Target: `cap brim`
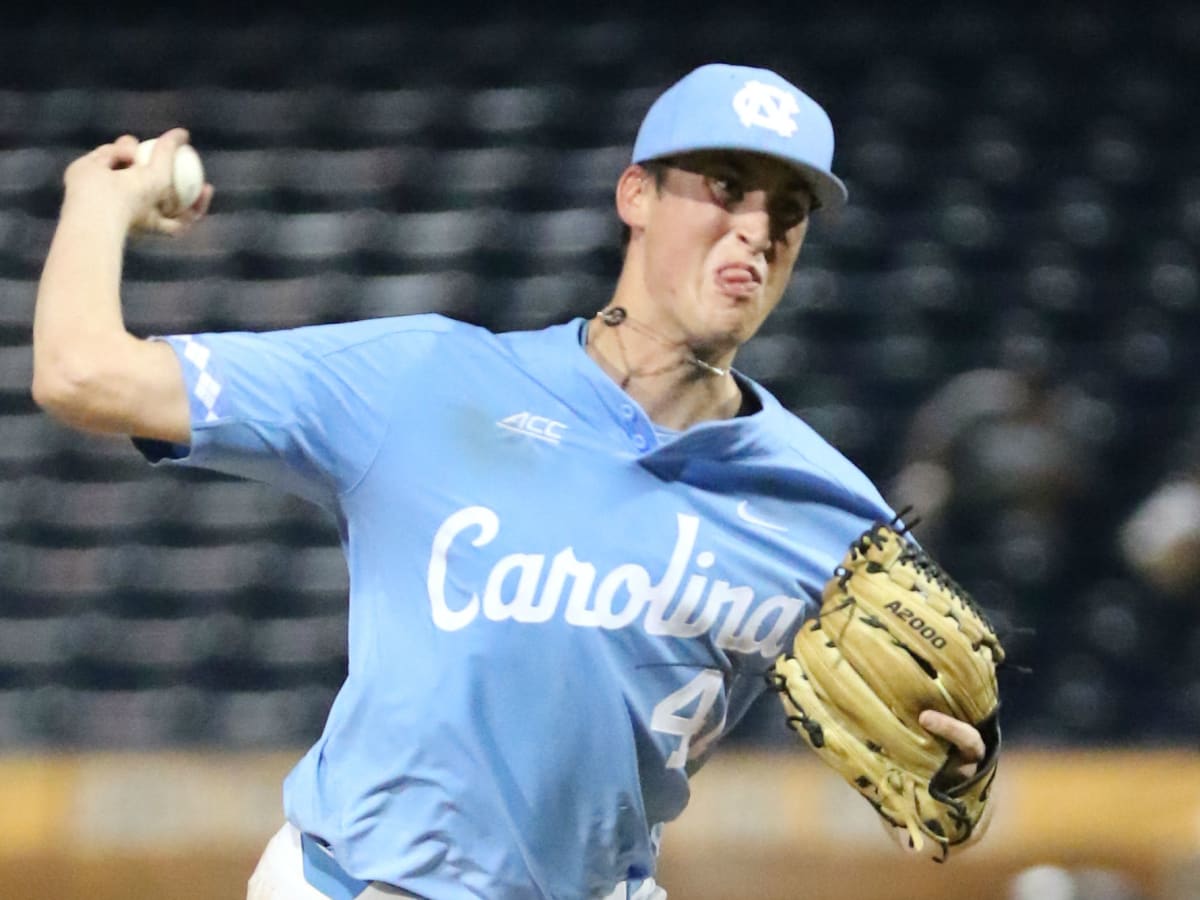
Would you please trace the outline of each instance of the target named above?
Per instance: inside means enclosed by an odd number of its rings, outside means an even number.
[[[835,211],[846,205],[848,198],[848,191],[843,181],[835,175],[784,157],[776,156],[772,154],[766,154],[791,165],[805,176],[818,204],[817,211]]]

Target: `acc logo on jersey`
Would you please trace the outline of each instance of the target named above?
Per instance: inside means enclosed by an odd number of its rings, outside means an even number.
[[[744,127],[759,126],[775,132],[784,137],[789,137],[799,128],[792,117],[799,112],[799,106],[794,96],[782,88],[752,80],[746,83],[737,93],[732,100],[732,105]]]
[[[496,423],[500,427],[557,445],[561,441],[563,433],[567,428],[566,424],[525,411],[508,416]]]

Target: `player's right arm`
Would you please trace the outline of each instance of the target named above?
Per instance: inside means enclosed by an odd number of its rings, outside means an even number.
[[[134,337],[126,330],[121,310],[120,287],[125,242],[131,231],[152,232],[173,236],[184,232],[207,211],[213,188],[207,184],[194,207],[168,218],[159,207],[169,195],[174,151],[189,138],[183,129],[172,129],[156,143],[149,165],[133,166],[138,140],[128,134],[74,161],[66,170],[63,206],[38,288],[33,331],[34,361],[32,393],[39,406],[68,425],[88,431],[153,438],[178,444],[190,443],[189,406],[180,364],[168,345]]]

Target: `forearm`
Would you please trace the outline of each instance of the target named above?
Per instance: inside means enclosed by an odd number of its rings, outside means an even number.
[[[33,332],[34,354],[33,392],[37,402],[74,425],[107,431],[106,421],[129,403],[122,390],[122,381],[112,377],[112,370],[128,362],[130,354],[136,355],[139,342],[126,331],[120,304],[120,288],[124,247],[128,228],[127,216],[102,192],[67,197],[49,251],[37,293]]]
[[[104,356],[104,348],[120,344],[130,337],[125,329],[120,303],[120,284],[127,227],[122,216],[106,206],[102,198],[86,196],[66,200],[46,260],[38,289],[34,321],[35,377],[40,371],[57,372],[73,363]]]

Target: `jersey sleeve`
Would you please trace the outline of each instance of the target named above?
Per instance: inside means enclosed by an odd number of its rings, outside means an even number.
[[[153,463],[187,465],[264,482],[326,506],[357,483],[370,466],[404,398],[419,396],[437,340],[443,339],[449,324],[437,316],[417,316],[259,333],[235,332],[162,337],[177,354],[188,394],[191,433],[189,446],[135,438],[138,449]]]

